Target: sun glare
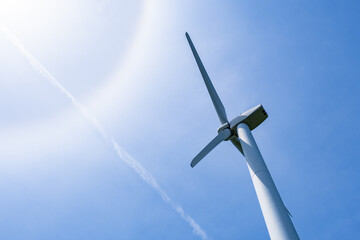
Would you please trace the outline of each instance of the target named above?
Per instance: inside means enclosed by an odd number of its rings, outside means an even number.
[[[70,0],[9,0],[0,2],[0,23],[12,32],[27,49],[41,60],[43,55],[59,56],[53,52],[67,50],[71,55],[72,49],[80,47],[86,42],[89,33],[94,25],[106,18],[106,14],[102,9],[103,5],[94,1]],[[107,115],[100,109],[110,109],[115,97],[122,93],[112,91],[124,79],[130,79],[130,72],[135,71],[133,64],[136,59],[141,59],[140,55],[146,52],[145,45],[149,44],[148,36],[156,11],[157,1],[151,1],[152,4],[141,4],[139,20],[137,20],[137,27],[131,44],[124,55],[119,56],[118,64],[114,66],[113,74],[108,78],[101,79],[102,85],[98,87],[96,92],[86,93],[90,96],[82,101],[89,109],[93,113],[101,119],[103,114]],[[64,143],[69,139],[61,133],[61,129],[74,129],[72,139],[76,139],[79,121],[71,120],[76,117],[72,116],[73,108],[67,109],[59,109],[59,114],[63,117],[59,118],[53,116],[48,119],[42,119],[40,124],[36,122],[19,125],[13,125],[6,126],[6,137],[1,137],[0,141],[13,146],[22,145],[30,149],[52,149],[51,145],[58,146],[63,139]],[[37,140],[27,141],[29,135],[42,136]],[[126,3],[124,2],[120,10],[126,10]],[[59,134],[48,129],[60,129]],[[107,7],[112,6],[115,2],[109,2]],[[117,31],[121,30],[116,22],[117,27]],[[59,77],[60,82],[66,81]],[[67,54],[66,59],[72,56]],[[120,21],[121,17],[115,20]]]
[[[84,8],[81,12],[80,9],[84,3],[79,1],[61,0],[7,0],[0,2],[0,21],[8,28],[12,31],[28,46],[40,53],[50,51],[47,47],[49,43],[58,44],[57,49],[61,47],[68,47],[71,43],[69,37],[83,28],[87,13],[86,8]]]

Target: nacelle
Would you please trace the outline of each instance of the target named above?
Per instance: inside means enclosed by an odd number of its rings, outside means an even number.
[[[254,107],[231,120],[230,123],[230,128],[234,134],[235,133],[237,132],[236,126],[241,123],[245,123],[249,126],[250,130],[254,129],[262,123],[268,116],[265,110],[262,105],[257,105],[259,106]]]

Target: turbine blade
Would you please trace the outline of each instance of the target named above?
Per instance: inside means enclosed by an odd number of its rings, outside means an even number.
[[[243,154],[241,155],[244,155],[242,147],[240,142],[238,138],[236,136],[235,138],[231,139],[231,141],[236,148]]]
[[[231,132],[229,129],[225,129],[219,133],[201,152],[197,155],[195,157],[192,161],[190,165],[193,167],[201,160],[213,149],[219,144],[226,139],[231,136],[232,133]]]
[[[225,109],[213,85],[207,73],[199,56],[196,50],[188,33],[185,34],[196,61],[199,69],[204,80],[206,86],[209,93],[214,106],[220,121],[223,124],[228,122]]]

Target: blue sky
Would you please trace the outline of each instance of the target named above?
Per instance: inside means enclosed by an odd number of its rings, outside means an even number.
[[[356,122],[359,118],[360,54],[359,4],[355,1],[166,1],[74,1],[17,0],[0,2],[0,20],[46,68],[101,124],[108,134],[151,173],[165,192],[198,223],[210,239],[267,239],[268,234],[244,159],[229,142],[222,143],[192,170],[189,165],[192,158],[215,136],[219,123],[184,34],[188,30],[230,118],[258,104],[263,104],[269,115],[268,119],[253,133],[283,199],[293,216],[294,224],[301,239],[355,239],[360,237],[360,211],[358,205],[360,201],[359,151],[357,146],[360,132]],[[183,219],[158,194],[118,157],[113,148],[77,109],[66,96],[35,70],[21,52],[0,32],[0,108],[2,112],[0,120],[0,239],[201,239]]]

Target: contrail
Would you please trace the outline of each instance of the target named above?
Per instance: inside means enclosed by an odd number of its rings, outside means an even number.
[[[60,83],[27,49],[22,45],[15,35],[0,22],[0,27],[2,31],[9,40],[20,52],[26,58],[33,68],[66,96],[74,106],[85,118],[103,137],[107,141],[111,143],[119,158],[121,159],[131,168],[148,184],[158,193],[165,202],[179,214],[181,218],[189,224],[193,228],[193,233],[205,240],[208,238],[205,232],[191,216],[185,212],[182,206],[173,201],[161,187],[151,173],[145,169],[142,165],[121,147],[117,143],[113,137],[107,133],[103,127],[91,113],[64,87]]]

